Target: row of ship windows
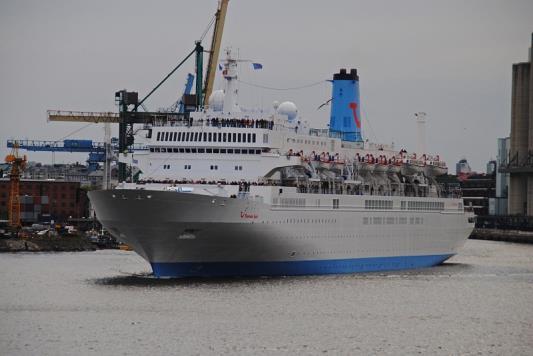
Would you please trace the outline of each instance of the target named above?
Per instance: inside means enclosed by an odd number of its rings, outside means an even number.
[[[426,210],[439,211],[444,210],[444,202],[432,201],[401,201],[401,210]],[[365,200],[365,209],[372,210],[393,210],[393,200]]]
[[[203,132],[158,132],[157,134],[156,141],[161,141],[166,142],[170,141],[181,142],[221,142],[256,143],[256,133],[241,133]],[[263,140],[265,144],[268,142],[268,134],[264,134]]]
[[[243,169],[244,168],[240,165],[233,166],[235,171],[242,171]],[[185,166],[184,164],[184,170],[190,170],[192,169],[192,165],[190,165],[186,164]],[[218,170],[218,165],[210,165],[210,170]],[[166,165],[163,165],[163,169],[170,169],[172,165],[168,164],[164,164]]]
[[[316,145],[325,146],[328,144],[326,142],[311,140],[297,139],[291,138],[293,139],[289,138],[287,140],[288,143],[292,142],[293,143],[300,143]]]
[[[172,148],[168,147],[169,148],[161,147],[151,147],[149,152],[160,153],[196,153],[219,154],[261,154],[261,149],[254,149],[220,148],[175,148],[177,147]]]
[[[408,225],[406,224],[415,225],[420,225],[424,223],[424,217],[409,217],[409,219],[406,217],[363,217],[363,225],[384,225],[382,224],[391,225],[397,224],[402,225]]]
[[[401,209],[404,210],[438,210],[436,211],[444,210],[444,202],[430,201],[402,201],[401,204]]]
[[[334,224],[338,221],[337,220],[332,218],[333,219],[290,219],[275,221],[262,221],[263,224],[289,224],[304,223],[308,223],[329,224]]]
[[[444,210],[444,202],[425,202],[407,201],[409,202],[401,201],[401,210]],[[279,198],[273,198],[273,205],[278,205],[282,207],[306,207],[306,200],[303,198]],[[393,200],[365,200],[365,209],[372,210],[393,210]],[[339,199],[332,199],[332,205],[333,209],[339,209]],[[316,199],[316,206],[320,208],[320,200]],[[406,209],[406,203],[408,203]]]

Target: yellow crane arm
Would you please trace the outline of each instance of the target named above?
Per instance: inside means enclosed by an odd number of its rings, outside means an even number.
[[[108,112],[92,112],[70,111],[48,110],[47,113],[47,117],[49,121],[63,121],[76,122],[99,123],[120,123],[120,118],[118,113]]]
[[[212,40],[208,63],[206,76],[204,90],[204,105],[208,105],[209,98],[213,90],[216,68],[219,56],[222,37],[225,19],[227,11],[229,0],[220,0],[218,9],[216,15],[215,14],[216,19],[214,27]]]

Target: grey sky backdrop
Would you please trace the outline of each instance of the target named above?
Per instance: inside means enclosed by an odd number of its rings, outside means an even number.
[[[265,65],[263,71],[253,71],[246,66],[241,69],[241,80],[273,87],[294,87],[330,78],[341,67],[355,67],[359,70],[364,131],[369,140],[396,144],[398,148],[416,149],[416,130],[413,113],[423,111],[428,113],[427,135],[429,151],[442,154],[454,172],[455,161],[466,156],[474,169],[482,172],[488,159],[496,156],[496,138],[509,135],[510,128],[511,64],[526,60],[533,26],[533,1],[451,1],[344,1],[230,0],[222,47],[230,46],[238,51],[241,58],[252,59]],[[46,122],[46,109],[100,111],[115,111],[114,91],[124,88],[145,94],[191,50],[217,8],[217,0],[147,1],[57,1],[3,0],[0,4],[0,153],[4,156],[8,151],[5,147],[7,138],[58,140],[79,128],[84,124]],[[316,126],[325,126],[329,116],[329,106],[317,112],[318,106],[330,98],[330,85],[326,83],[306,89],[287,91],[270,91],[241,85],[241,105],[270,107],[273,100],[293,100],[297,105],[302,117]],[[179,71],[146,103],[150,110],[170,106],[182,91],[187,71],[195,70],[192,59],[185,68]],[[70,137],[103,140],[103,125],[93,125]],[[85,155],[55,154],[55,162],[84,161]],[[30,160],[51,161],[51,153],[29,153]],[[204,42],[207,49],[210,43],[210,33]]]

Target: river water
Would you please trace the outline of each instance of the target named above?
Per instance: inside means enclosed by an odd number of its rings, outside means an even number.
[[[154,355],[257,354],[278,355],[307,354],[444,354],[460,354],[533,355],[533,245],[469,240],[460,254],[442,266],[416,271],[329,276],[208,280],[158,280],[148,276],[149,266],[134,253],[114,250],[78,253],[0,254],[0,355]]]

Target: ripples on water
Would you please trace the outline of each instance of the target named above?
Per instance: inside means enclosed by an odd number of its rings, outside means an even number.
[[[102,251],[91,253],[28,254],[0,254],[0,355],[143,354],[338,354],[533,354],[533,246],[469,240],[462,253],[441,266],[424,270],[345,275],[263,278],[187,279],[155,279],[149,275],[149,265],[132,252]]]

